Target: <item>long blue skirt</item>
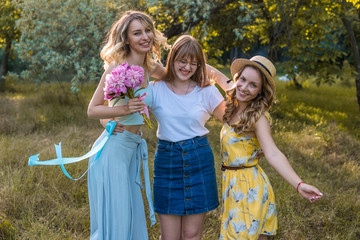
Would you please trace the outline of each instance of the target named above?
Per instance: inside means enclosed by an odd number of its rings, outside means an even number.
[[[141,144],[141,136],[125,131],[122,133],[117,133],[117,135],[111,135],[101,152],[98,159],[94,162],[95,157],[89,158],[88,188],[90,211],[90,215],[91,231],[90,240],[148,240],[147,228],[143,201],[140,187],[142,182],[138,182],[140,165],[139,144]],[[94,146],[106,136],[106,129],[99,138],[95,142]]]

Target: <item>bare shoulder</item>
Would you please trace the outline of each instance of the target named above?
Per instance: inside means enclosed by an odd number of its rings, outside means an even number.
[[[256,135],[259,142],[264,152],[266,157],[268,157],[273,153],[274,153],[277,148],[274,142],[272,137],[270,125],[269,120],[266,116],[265,114],[262,114],[259,119],[256,123]]]
[[[118,64],[114,61],[112,62],[108,65],[106,67],[106,65],[104,66],[105,70],[103,73],[101,80],[103,80],[106,74],[109,74],[117,65]]]
[[[269,119],[266,115],[266,114],[263,113],[260,117],[256,123],[256,131],[258,132],[260,130],[266,130],[264,129],[269,130],[270,128],[270,124]]]
[[[258,122],[263,123],[268,123],[269,125],[270,122],[269,117],[267,113],[263,113],[263,115],[262,113],[258,121]]]
[[[107,68],[105,70],[106,73],[110,72],[116,67],[117,67],[118,64],[114,61],[112,62],[111,62]]]

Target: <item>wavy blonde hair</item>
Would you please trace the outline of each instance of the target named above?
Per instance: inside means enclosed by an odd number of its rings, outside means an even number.
[[[114,61],[118,64],[124,63],[126,58],[130,52],[130,46],[126,43],[128,39],[128,30],[130,23],[134,20],[138,20],[142,23],[144,27],[149,28],[153,32],[154,36],[152,47],[150,51],[146,55],[144,63],[144,67],[150,72],[154,67],[156,62],[161,63],[161,45],[168,49],[167,39],[163,34],[154,27],[153,21],[150,16],[142,12],[136,11],[127,11],[122,14],[119,20],[113,24],[108,33],[104,42],[104,46],[101,51],[100,55],[104,62],[104,68],[106,69],[110,63]]]
[[[164,74],[162,80],[170,82],[174,80],[176,76],[174,65],[175,61],[185,58],[189,58],[193,61],[197,61],[198,66],[194,74],[189,78],[197,83],[197,85],[201,87],[203,84],[204,78],[207,74],[206,73],[206,58],[204,53],[198,41],[193,37],[189,35],[181,35],[175,42],[172,46],[167,58],[167,62]]]
[[[258,72],[261,77],[262,81],[262,88],[256,98],[249,102],[245,109],[241,112],[239,116],[240,120],[231,126],[234,128],[235,132],[239,134],[244,133],[249,133],[255,131],[256,123],[259,119],[262,114],[266,114],[270,121],[270,116],[267,112],[271,107],[274,101],[275,86],[269,83],[264,74],[257,68],[253,66],[244,66],[239,72],[234,75],[235,83],[238,80],[245,68],[249,67],[254,69]],[[239,105],[238,101],[236,97],[236,87],[226,92],[227,98],[225,113],[223,117],[224,122],[229,123],[229,122],[236,112],[237,108]]]

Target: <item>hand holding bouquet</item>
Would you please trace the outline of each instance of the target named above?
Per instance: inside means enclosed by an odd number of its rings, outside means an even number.
[[[104,100],[111,100],[115,99],[113,106],[121,99],[128,97],[129,99],[134,98],[137,91],[141,89],[140,86],[144,80],[143,75],[144,75],[144,71],[142,67],[134,65],[129,65],[126,61],[125,63],[114,68],[111,73],[106,75],[104,91]],[[153,128],[149,116],[148,107],[144,104],[145,105],[143,110],[139,112],[142,116],[148,128]],[[146,98],[147,92],[138,98],[142,101]],[[134,89],[139,88],[136,90]]]

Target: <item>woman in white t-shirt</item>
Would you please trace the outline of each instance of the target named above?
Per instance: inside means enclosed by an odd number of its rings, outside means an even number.
[[[159,216],[162,239],[201,239],[202,227],[206,213],[214,209],[219,205],[213,154],[206,135],[209,131],[204,126],[206,122],[212,115],[222,121],[225,104],[223,97],[216,87],[212,85],[202,87],[203,76],[207,76],[205,56],[197,40],[190,36],[182,35],[173,45],[169,54],[163,80],[150,82],[149,86],[152,90],[153,100],[150,107],[158,122],[158,128],[157,132],[158,144],[154,162],[154,180],[153,184],[154,198],[154,207]]]
[[[206,64],[205,56],[197,40],[190,36],[184,34],[174,43],[168,56],[166,69],[164,69],[163,80],[150,82],[149,87],[152,97],[152,104],[148,105],[158,121],[158,128],[157,132],[158,142],[154,167],[154,183],[153,187],[155,212],[159,214],[162,240],[171,239],[201,239],[203,223],[207,212],[215,209],[219,205],[214,164],[214,157],[206,136],[209,131],[204,126],[211,115],[222,121],[225,105],[223,97],[216,87],[205,82],[205,76],[212,78],[225,90],[232,87],[226,76],[214,68]],[[123,132],[123,125],[118,123],[113,132]],[[104,127],[109,119],[104,119],[100,121]]]

